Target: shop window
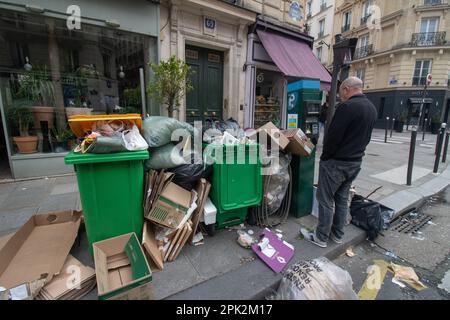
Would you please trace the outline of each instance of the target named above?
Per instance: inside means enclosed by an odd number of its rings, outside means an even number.
[[[282,111],[284,88],[285,83],[283,75],[280,73],[259,69],[258,68],[256,79],[256,90],[254,127],[257,128],[269,122],[274,123],[277,127],[281,127]]]
[[[378,119],[384,119],[384,111],[386,98],[384,97],[382,97],[380,101],[380,103],[378,111]]]
[[[66,20],[21,13],[0,9],[0,42],[7,50],[0,52],[0,89],[4,112],[7,117],[7,130],[5,136],[13,155],[20,153],[57,152],[68,151],[74,139],[69,130],[67,120],[70,115],[77,114],[142,113],[139,68],[148,69],[148,51],[156,49],[156,39],[151,37],[115,29],[83,24],[81,30],[67,30]],[[17,137],[32,136],[33,143],[30,150],[21,149]]]

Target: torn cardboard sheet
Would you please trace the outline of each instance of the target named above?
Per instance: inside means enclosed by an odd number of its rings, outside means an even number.
[[[65,262],[71,248],[76,238],[80,224],[81,212],[67,211],[57,213],[39,214],[34,216],[27,221],[6,243],[0,250],[0,286],[4,287],[8,289],[38,280],[43,279],[47,282],[51,280],[54,275],[59,273]]]
[[[294,254],[294,247],[290,244],[280,239],[272,232],[266,228],[261,236],[261,239],[259,243],[252,245],[252,249],[271,269],[277,273],[281,272],[287,265],[292,258]]]

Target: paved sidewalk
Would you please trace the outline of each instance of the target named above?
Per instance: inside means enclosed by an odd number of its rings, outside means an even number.
[[[281,276],[275,274],[249,250],[241,248],[236,242],[237,236],[236,230],[222,230],[213,237],[206,237],[204,245],[185,247],[176,261],[165,264],[164,271],[154,273],[154,288],[156,299],[240,299],[263,298],[276,288]],[[383,187],[370,198],[395,208],[399,213],[410,206],[419,204],[427,196],[442,189],[450,180],[450,170],[440,178],[431,173],[434,161],[434,147],[436,136],[428,135],[423,143],[419,134],[416,150],[415,172],[416,178],[412,187],[405,186],[406,178],[403,167],[407,164],[409,149],[409,133],[394,133],[388,144],[384,144],[384,130],[375,130],[371,144],[368,148],[361,173],[355,184],[358,194],[367,195],[380,186]],[[32,215],[44,212],[81,208],[75,175],[67,176],[0,184],[0,236],[11,232],[21,226]],[[297,238],[300,225],[314,227],[316,218],[309,216],[299,219],[289,218],[288,222],[278,228],[283,231],[284,238],[295,246],[296,252],[292,262],[324,255],[332,260],[350,245],[355,244],[365,239],[365,232],[351,225],[347,227],[344,244],[340,245],[331,244],[327,249],[322,249]],[[82,232],[79,243],[75,244],[71,252],[84,263],[93,266],[93,262],[88,252],[86,234]],[[96,299],[95,289],[85,298]],[[251,227],[255,234],[259,234],[259,228]],[[440,173],[446,165],[441,164]],[[318,155],[322,151],[319,144]]]

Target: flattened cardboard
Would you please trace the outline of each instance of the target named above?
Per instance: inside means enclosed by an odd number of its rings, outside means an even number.
[[[143,235],[143,239],[142,244],[145,250],[148,254],[150,258],[149,264],[152,270],[156,269],[157,270],[163,270],[164,265],[163,261],[163,257],[158,247],[157,241],[156,241],[154,233],[150,224],[147,220],[144,224]]]
[[[188,232],[190,228],[188,222],[183,226],[182,231],[178,239],[174,244],[173,249],[172,249],[168,258],[169,261],[173,261],[174,259],[175,254],[179,251],[177,250],[181,250],[182,246],[181,244],[185,242],[186,236],[190,236]]]
[[[174,247],[179,240],[181,236],[185,229],[184,230],[184,226],[178,229],[177,230],[173,239],[169,242],[170,244],[164,256],[164,261],[165,263],[168,259]]]
[[[80,224],[81,212],[69,211],[61,212],[35,215],[28,220],[6,243],[0,250],[0,285],[8,289],[15,287],[21,284],[28,283],[41,279],[45,279],[47,283],[54,275],[59,273],[64,264],[77,235]]]
[[[285,136],[289,139],[289,143],[286,150],[296,155],[303,156],[307,157],[311,155],[313,150],[314,150],[315,146],[310,140],[303,132],[302,130],[297,128],[298,129],[291,129],[282,131]]]
[[[128,300],[132,299],[139,300],[147,300],[152,298],[151,286],[152,274],[143,250],[137,238],[135,233],[130,233],[98,242],[93,244],[94,260],[97,279],[98,295],[99,299],[104,300]],[[124,252],[128,258],[128,265],[120,264]]]
[[[191,220],[190,222],[189,220],[187,224],[186,224],[188,228],[186,235],[179,245],[177,250],[176,250],[175,254],[172,259],[171,261],[175,260],[178,256],[180,253],[182,248],[183,248],[191,234],[193,234],[193,229]]]
[[[177,228],[187,213],[191,205],[192,197],[192,193],[180,187],[174,183],[170,182],[162,191],[150,211],[146,218],[161,225],[171,228]]]
[[[189,242],[192,242],[194,236],[196,232],[204,207],[205,203],[210,191],[211,185],[206,179],[203,178],[198,182],[197,187],[198,198],[197,201],[197,207],[192,216],[192,229],[193,231],[189,237]]]
[[[289,143],[289,139],[281,132],[281,130],[276,127],[272,122],[267,123],[256,130],[249,136],[249,139],[254,140],[256,140],[259,135],[260,132],[264,132],[269,136],[271,137],[271,141],[272,141],[278,145],[281,150],[285,150]],[[267,137],[267,143],[269,139]]]

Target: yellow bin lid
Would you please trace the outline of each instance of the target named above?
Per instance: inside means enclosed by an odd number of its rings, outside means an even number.
[[[71,129],[74,134],[78,137],[84,137],[86,134],[91,132],[93,124],[98,121],[108,121],[119,120],[131,126],[135,124],[140,130],[142,125],[142,119],[140,114],[114,114],[110,115],[76,115],[70,116],[68,121]]]

